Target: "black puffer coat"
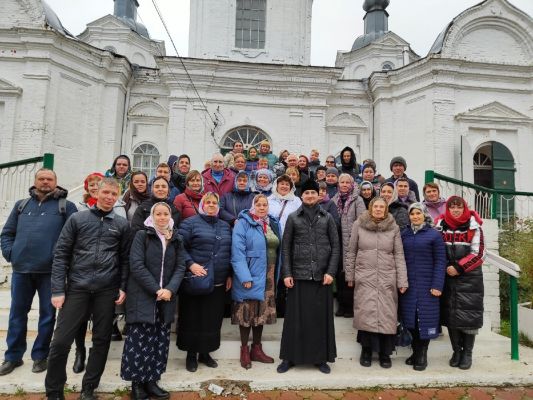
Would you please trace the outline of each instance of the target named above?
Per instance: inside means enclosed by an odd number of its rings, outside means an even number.
[[[161,241],[153,228],[148,228],[137,232],[132,244],[130,254],[130,273],[128,281],[128,290],[126,302],[126,323],[144,323],[155,324],[155,308],[159,306],[163,323],[173,323],[176,306],[176,295],[185,272],[183,241],[180,235],[175,231],[172,238],[167,245],[163,261],[162,259],[163,249]],[[157,292],[161,288],[171,290],[173,295],[170,301],[164,301],[156,302]],[[162,285],[159,284],[162,277]]]
[[[322,281],[325,273],[333,277],[336,275],[340,253],[340,243],[336,224],[332,216],[320,206],[317,214],[311,224],[304,214],[303,204],[298,210],[290,214],[285,225],[282,242],[282,256],[283,262],[281,278],[292,277],[298,280],[307,280]]]
[[[394,200],[389,206],[389,211],[393,216],[396,222],[400,229],[402,229],[410,224],[409,216],[407,210],[407,206],[398,200]]]
[[[68,219],[63,228],[56,245],[52,270],[51,286],[53,295],[65,295],[67,281],[69,290],[84,291],[97,291],[118,288],[126,291],[129,268],[130,230],[128,221],[112,212],[102,217],[99,210],[91,209],[75,213]]]
[[[453,230],[449,228],[443,220],[439,220],[436,226],[441,232],[446,245],[447,261],[447,266],[452,265],[460,274],[456,276],[450,276],[446,274],[444,289],[441,299],[441,324],[453,329],[480,329],[483,325],[484,299],[484,288],[482,266],[484,254],[484,244],[483,233],[478,223],[473,217],[468,223]]]
[[[131,224],[131,228],[133,232],[144,229],[144,223],[146,219],[150,216],[150,211],[153,205],[159,202],[166,202],[170,206],[171,210],[172,218],[174,221],[174,226],[176,229],[179,225],[181,218],[180,212],[178,211],[173,203],[167,200],[156,199],[152,195],[150,198],[142,202],[137,208],[132,219]]]

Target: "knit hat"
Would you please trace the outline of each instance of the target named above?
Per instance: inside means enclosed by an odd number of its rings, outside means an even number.
[[[319,186],[317,182],[311,179],[307,179],[301,186],[301,193],[303,194],[305,191],[310,190],[317,191],[315,192],[319,193]]]
[[[334,174],[338,177],[339,177],[339,173],[338,169],[334,167],[331,167],[327,169],[326,173],[327,175],[330,174]]]
[[[405,170],[407,169],[407,166],[406,161],[403,157],[399,156],[395,156],[397,157],[393,157],[390,162],[390,170],[392,171],[393,166],[395,163],[399,163],[403,165]]]

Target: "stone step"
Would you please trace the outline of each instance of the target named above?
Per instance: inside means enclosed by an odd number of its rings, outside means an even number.
[[[423,372],[417,372],[403,363],[410,353],[409,348],[400,348],[392,357],[393,367],[387,370],[380,368],[375,354],[371,368],[361,367],[358,362],[360,347],[355,341],[344,340],[342,335],[337,340],[338,359],[331,365],[331,375],[321,374],[314,366],[298,366],[283,374],[278,374],[275,369],[279,361],[279,341],[264,341],[265,352],[276,359],[275,364],[262,364],[254,362],[248,371],[241,368],[238,360],[240,344],[238,340],[223,340],[221,348],[212,354],[219,364],[219,368],[211,369],[201,365],[196,373],[186,372],[184,365],[184,352],[176,350],[173,335],[167,369],[161,380],[161,386],[172,391],[199,390],[214,382],[224,387],[236,384],[256,390],[293,389],[337,389],[389,387],[400,388],[471,386],[497,386],[506,385],[527,386],[533,384],[533,349],[520,346],[520,361],[512,361],[509,354],[510,348],[510,339],[486,331],[477,336],[474,352],[474,361],[472,369],[465,371],[447,366],[451,351],[448,337],[445,335],[431,342],[428,354],[429,367]],[[31,361],[27,353],[24,365],[0,380],[0,393],[31,392],[43,392],[45,374],[31,374]],[[110,355],[98,391],[110,393],[127,388],[131,385],[120,378],[120,359],[123,342],[114,342],[111,347]],[[73,352],[72,350],[67,365],[68,387],[79,392],[83,374],[72,374]],[[4,343],[5,333],[0,332],[0,342]],[[224,328],[230,324],[225,321]]]

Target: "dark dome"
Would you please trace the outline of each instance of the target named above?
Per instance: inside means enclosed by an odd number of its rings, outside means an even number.
[[[390,0],[365,0],[363,6],[364,11],[369,12],[375,10],[385,10],[388,6],[390,2]]]
[[[354,42],[351,51],[357,50],[366,46],[378,39],[384,36],[387,32],[381,31],[377,32],[370,32],[370,33],[359,36]]]
[[[149,39],[150,37],[147,28],[141,23],[130,18],[122,16],[118,17],[117,18],[129,26],[132,30],[145,37]]]

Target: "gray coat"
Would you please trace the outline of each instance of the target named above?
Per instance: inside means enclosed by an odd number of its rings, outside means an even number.
[[[340,218],[340,224],[342,239],[342,251],[343,269],[346,269],[346,257],[353,225],[359,216],[366,212],[366,208],[363,199],[359,196],[357,188],[350,194],[350,199],[354,199],[351,203],[346,213],[338,211]],[[337,193],[332,199],[333,203],[337,204],[340,195],[338,191]]]
[[[347,253],[346,266],[346,280],[354,282],[354,319],[353,326],[359,330],[387,334],[395,334],[397,329],[398,289],[402,287],[408,287],[407,273],[400,231],[391,214],[383,221],[377,224],[372,219],[367,211],[354,224]]]

